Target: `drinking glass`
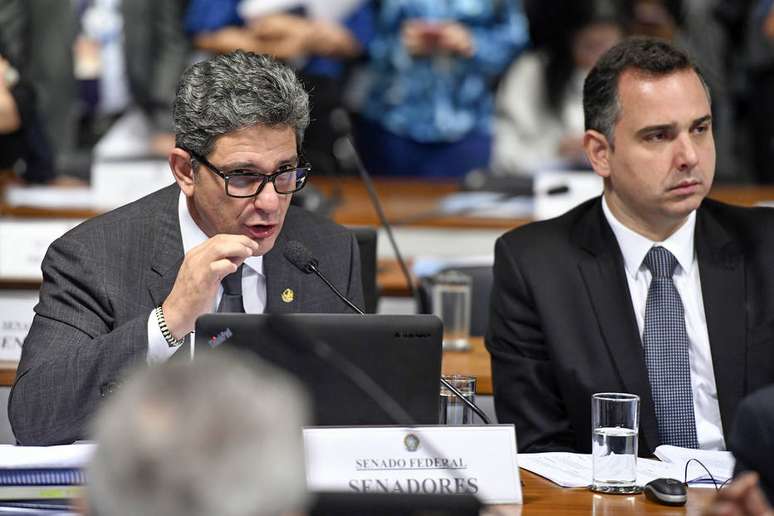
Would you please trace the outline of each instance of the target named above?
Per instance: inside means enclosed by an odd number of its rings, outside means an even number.
[[[439,423],[444,424],[451,425],[472,424],[474,415],[473,410],[444,385],[441,385],[439,412]],[[475,404],[476,378],[472,376],[456,375],[442,377],[459,391],[467,399]]]
[[[591,400],[593,476],[591,490],[604,493],[627,494],[637,493],[642,490],[636,483],[636,464],[638,448],[639,396],[625,393],[608,393],[594,393]]]
[[[470,348],[469,336],[470,332],[471,304],[471,279],[468,275],[453,270],[440,273],[433,277],[432,300],[433,313],[442,320],[444,329],[443,340],[443,350],[466,350]]]

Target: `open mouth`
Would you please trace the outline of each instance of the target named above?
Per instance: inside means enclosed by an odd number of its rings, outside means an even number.
[[[247,230],[248,236],[254,239],[264,239],[269,237],[273,235],[276,230],[277,226],[276,224],[258,224],[254,225],[249,225],[245,226]]]

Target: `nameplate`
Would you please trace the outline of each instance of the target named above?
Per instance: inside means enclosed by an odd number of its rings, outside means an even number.
[[[23,342],[30,328],[34,315],[33,307],[37,304],[38,296],[38,291],[0,291],[0,361],[11,361],[16,362],[20,359]]]
[[[70,219],[31,220],[21,219],[2,219],[0,223],[0,278],[5,279],[28,280],[38,280],[42,279],[40,267],[49,245],[67,231],[82,221]]]
[[[484,504],[522,504],[522,497],[517,458],[515,433],[513,425],[464,425],[460,426],[305,428],[304,432],[307,484],[310,490],[320,492],[391,493],[396,494],[475,494]]]

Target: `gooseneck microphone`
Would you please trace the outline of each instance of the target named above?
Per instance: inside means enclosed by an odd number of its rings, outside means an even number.
[[[332,291],[332,292],[356,312],[361,315],[367,315],[347,298],[319,271],[318,266],[319,262],[304,245],[300,242],[293,240],[286,245],[284,253],[285,258],[300,270],[306,274],[315,273]],[[474,411],[484,423],[491,424],[484,412],[476,405],[466,397],[456,388],[441,376],[440,382],[459,399]],[[353,378],[353,373],[346,373],[348,377]],[[340,370],[342,366],[337,366]]]
[[[284,252],[284,257],[300,270],[307,274],[313,273],[319,277],[334,293],[339,298],[358,314],[364,315],[365,313],[338,290],[318,269],[318,260],[314,258],[310,251],[300,242],[294,240],[288,242]]]

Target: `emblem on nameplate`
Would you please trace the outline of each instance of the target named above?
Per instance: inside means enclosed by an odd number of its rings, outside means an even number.
[[[281,295],[282,301],[286,303],[290,303],[294,301],[295,297],[295,294],[293,290],[289,288],[286,288],[282,293]]]
[[[404,440],[404,444],[408,452],[415,452],[419,448],[420,444],[420,440],[417,435],[413,434],[414,433],[410,433],[405,436]]]

